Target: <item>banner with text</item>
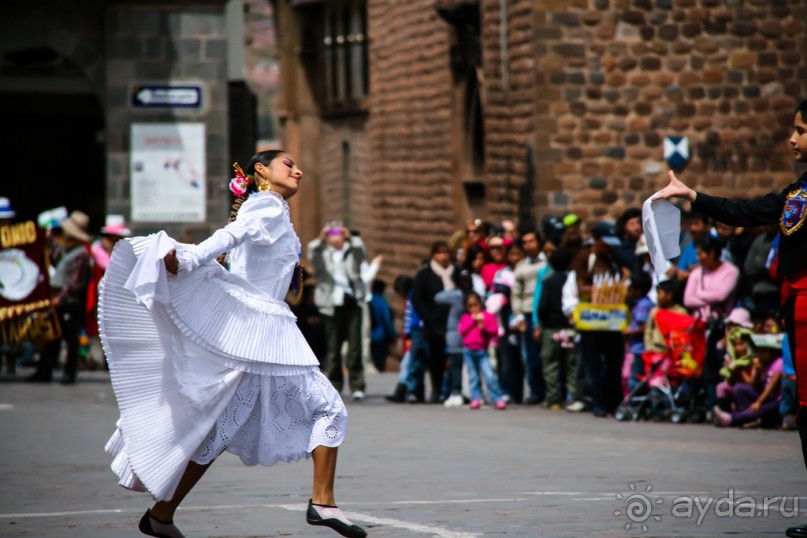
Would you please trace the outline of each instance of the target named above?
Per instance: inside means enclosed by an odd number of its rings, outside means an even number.
[[[629,312],[627,306],[623,304],[601,304],[579,303],[574,312],[575,329],[582,331],[623,331],[628,326],[629,318]]]
[[[57,317],[51,303],[51,292],[48,275],[49,271],[46,251],[44,230],[38,227],[34,221],[27,221],[0,226],[0,343],[13,345],[26,340],[45,342],[60,338],[60,329]]]

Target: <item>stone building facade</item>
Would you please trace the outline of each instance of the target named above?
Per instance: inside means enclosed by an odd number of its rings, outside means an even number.
[[[796,104],[807,95],[807,4],[800,0],[374,0],[275,0],[281,68],[279,105],[283,140],[306,166],[307,182],[301,203],[301,232],[310,239],[327,220],[347,220],[367,237],[372,252],[386,255],[386,277],[412,270],[427,253],[431,240],[445,239],[469,217],[531,221],[549,213],[575,212],[588,221],[615,217],[628,207],[635,207],[667,181],[663,144],[665,136],[687,136],[692,157],[680,175],[695,187],[732,197],[751,197],[788,184],[795,173],[787,144]],[[326,36],[327,16],[366,6],[367,93],[349,109],[323,108],[322,79],[334,43],[350,49],[356,42],[350,30]]]
[[[46,0],[34,3],[14,2],[4,7],[0,22],[0,121],[6,141],[0,151],[3,178],[0,194],[10,197],[20,217],[31,218],[44,209],[64,204],[69,210],[80,209],[90,215],[92,229],[98,231],[106,213],[119,213],[131,220],[130,128],[133,124],[194,122],[205,125],[205,219],[190,223],[130,223],[136,233],[148,233],[162,227],[178,237],[187,232],[197,239],[227,220],[230,203],[225,180],[230,174],[230,148],[225,0],[152,2],[112,1]],[[137,83],[166,84],[173,82],[190,83],[202,87],[202,106],[197,109],[138,109],[132,106],[132,85]],[[21,170],[35,173],[35,183],[19,180]]]

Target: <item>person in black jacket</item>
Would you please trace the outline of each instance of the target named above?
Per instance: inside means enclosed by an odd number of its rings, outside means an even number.
[[[569,248],[562,247],[555,251],[549,259],[550,270],[546,272],[543,281],[536,317],[541,327],[535,335],[541,337],[541,356],[543,364],[543,374],[546,385],[546,394],[545,405],[550,409],[560,409],[566,400],[576,393],[576,373],[575,356],[568,336],[571,325],[562,310],[562,291],[567,278],[572,252]]]
[[[807,406],[807,257],[804,253],[807,241],[807,173],[781,191],[747,201],[733,201],[697,192],[685,185],[670,171],[670,183],[654,195],[652,199],[681,198],[692,201],[692,208],[726,224],[737,226],[759,226],[778,223],[781,234],[779,249],[778,276],[784,277],[787,287],[787,297],[784,304],[784,314],[789,343],[795,366],[800,406]],[[795,114],[793,132],[788,141],[796,161],[800,163],[807,163],[807,100],[800,102]],[[801,440],[804,459],[807,466],[807,412],[799,412],[796,421]],[[787,529],[786,535],[791,538],[807,538],[807,524]]]
[[[443,241],[436,241],[431,247],[429,263],[419,270],[415,277],[412,293],[412,304],[423,324],[422,330],[413,336],[413,359],[417,365],[417,370],[421,372],[428,367],[432,389],[430,402],[439,403],[445,366],[445,335],[450,305],[436,303],[434,297],[441,290],[455,288],[453,274],[456,269],[452,263],[449,245]],[[416,395],[408,394],[408,401],[414,401]]]

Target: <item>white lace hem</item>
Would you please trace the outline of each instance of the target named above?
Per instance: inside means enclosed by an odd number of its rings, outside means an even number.
[[[305,372],[286,376],[244,375],[234,395],[205,440],[191,459],[200,464],[210,463],[225,450],[238,456],[247,465],[271,465],[280,461],[290,462],[308,458],[313,450],[318,446],[336,447],[342,444],[347,430],[347,411],[340,397],[328,379],[315,367]]]

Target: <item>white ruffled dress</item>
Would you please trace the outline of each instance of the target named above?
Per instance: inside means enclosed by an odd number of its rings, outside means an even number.
[[[291,223],[288,204],[272,191],[252,194],[240,207],[237,219],[197,246],[177,243],[163,232],[118,242],[101,286],[99,304],[99,329],[121,415],[116,428],[105,449],[114,458],[111,466],[125,488],[149,492],[158,500],[170,500],[189,461],[207,464],[227,449],[249,465],[306,459],[316,446],[340,446],[347,431],[347,413],[341,397],[319,369],[318,361],[296,325],[296,319],[284,301],[302,248]],[[168,275],[162,258],[175,247],[181,266],[177,276]],[[230,271],[225,270],[215,259],[223,252],[230,252]]]

